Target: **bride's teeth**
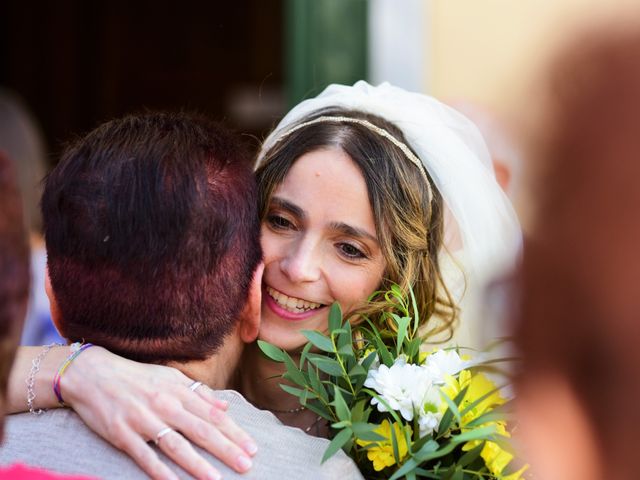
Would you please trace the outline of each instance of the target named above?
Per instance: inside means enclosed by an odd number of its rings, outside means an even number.
[[[282,307],[294,313],[302,313],[310,310],[319,308],[321,304],[306,301],[306,300],[288,296],[270,287],[267,287],[267,293]]]
[[[286,301],[286,306],[290,308],[296,308],[297,306],[298,301],[294,298],[288,297]]]

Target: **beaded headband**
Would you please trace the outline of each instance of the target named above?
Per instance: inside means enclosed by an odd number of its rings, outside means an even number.
[[[388,140],[403,152],[409,161],[417,167],[424,179],[429,190],[429,197],[432,197],[431,192],[431,185],[426,174],[424,166],[414,153],[410,150],[406,144],[397,139],[385,129],[381,128],[366,120],[342,116],[321,116],[317,118],[297,125],[287,131],[282,133],[278,141],[290,135],[300,129],[317,123],[334,122],[350,123],[362,125],[377,134]]]

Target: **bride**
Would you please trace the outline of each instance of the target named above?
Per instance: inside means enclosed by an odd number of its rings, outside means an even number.
[[[363,313],[375,320],[380,298],[367,299],[376,291],[387,289],[393,282],[416,293],[425,339],[444,342],[452,338],[461,345],[469,345],[463,333],[474,312],[465,311],[465,297],[480,288],[485,273],[508,267],[515,258],[521,243],[518,223],[510,204],[495,180],[486,147],[476,127],[461,114],[430,97],[383,84],[376,88],[362,81],[353,86],[331,85],[321,94],[294,107],[267,138],[257,158],[256,175],[259,183],[264,261],[261,338],[295,355],[307,341],[299,330],[326,330],[329,306],[336,301],[355,323]],[[107,420],[142,398],[150,399],[158,390],[175,396],[183,409],[194,413],[208,410],[194,404],[194,393],[183,387],[191,381],[169,367],[147,366],[118,357],[100,348],[91,348],[77,358],[62,379],[61,387],[71,406],[110,442],[120,444],[108,427]],[[246,347],[241,366],[232,386],[258,407],[270,410],[284,423],[316,435],[327,435],[329,428],[280,389],[282,367],[261,356],[255,344]],[[54,396],[48,392],[55,370],[66,357],[67,348],[52,349],[42,363],[36,386],[35,407],[56,407]],[[9,402],[13,411],[25,410],[25,389],[19,387],[29,373],[30,361],[40,351],[29,347],[21,349],[10,383]],[[180,431],[190,439],[198,434],[177,424],[160,411],[148,413]],[[242,437],[227,419],[216,424],[233,441]],[[215,403],[213,391],[199,388],[196,393],[198,403]],[[138,433],[144,430],[140,422],[130,422],[129,429]],[[96,379],[109,378],[106,386]],[[137,459],[140,452],[126,452]]]

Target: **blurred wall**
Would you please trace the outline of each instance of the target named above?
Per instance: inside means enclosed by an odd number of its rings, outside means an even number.
[[[609,23],[640,16],[640,1],[634,0],[429,0],[424,17],[425,21],[427,52],[423,65],[425,72],[424,90],[443,101],[458,106],[465,105],[480,112],[501,128],[502,133],[516,148],[511,169],[518,174],[508,190],[526,232],[533,217],[532,206],[536,204],[527,187],[527,178],[534,176],[539,165],[526,161],[526,153],[536,146],[538,130],[546,124],[546,84],[549,65],[558,50],[573,40],[578,32],[595,24],[610,27]]]
[[[485,0],[480,1],[460,0],[430,0],[426,21],[431,34],[427,38],[429,54],[425,63],[426,79],[425,90],[443,100],[464,100],[481,104],[500,114],[507,114],[513,105],[519,103],[529,90],[532,82],[536,82],[550,54],[581,25],[614,14],[619,9],[637,8],[640,4],[638,0]]]

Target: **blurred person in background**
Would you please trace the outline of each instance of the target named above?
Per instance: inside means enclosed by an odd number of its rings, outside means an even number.
[[[49,309],[49,303],[44,290],[44,275],[46,264],[46,254],[41,232],[42,222],[40,211],[38,206],[42,189],[41,182],[46,172],[46,161],[44,141],[36,120],[22,100],[13,92],[0,88],[0,151],[4,151],[13,163],[22,195],[25,221],[30,235],[31,251],[31,282],[29,303],[21,341],[22,345],[38,345],[62,341],[51,320]]]
[[[526,245],[520,281],[521,301],[515,337],[524,361],[517,383],[520,409],[520,435],[533,472],[542,480],[636,479],[640,409],[640,296],[637,289],[640,284],[640,61],[640,30],[636,24],[591,32],[562,56],[552,71],[548,114],[541,124],[543,137],[534,139],[536,166],[531,197],[539,200]]]
[[[6,395],[8,379],[27,310],[30,278],[29,265],[29,244],[24,228],[23,211],[13,167],[7,156],[0,152],[0,441],[4,432],[4,415],[6,411]],[[15,480],[74,480],[82,480],[81,477],[58,476],[42,470],[38,470],[19,465],[0,467],[0,479]]]

